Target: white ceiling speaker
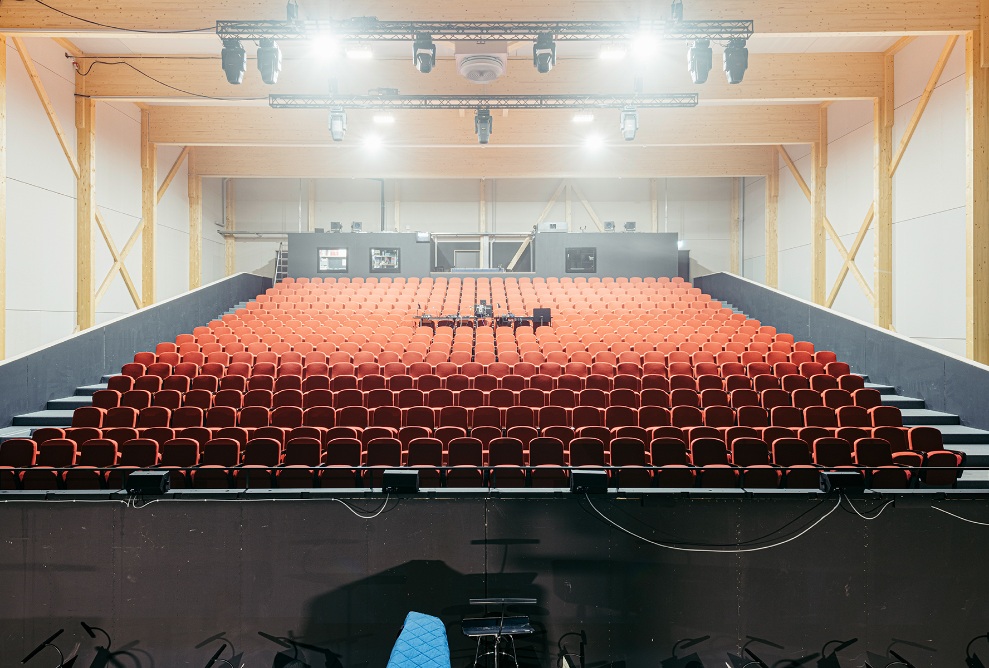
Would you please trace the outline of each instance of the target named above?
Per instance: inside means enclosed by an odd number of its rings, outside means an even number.
[[[507,68],[507,54],[456,54],[458,72],[472,83],[483,84],[489,83],[505,75]]]

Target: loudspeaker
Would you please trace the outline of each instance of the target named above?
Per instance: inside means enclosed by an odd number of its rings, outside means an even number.
[[[825,471],[820,474],[820,487],[821,491],[827,493],[832,491],[853,492],[863,492],[865,488],[864,474],[856,471]]]
[[[551,308],[538,308],[533,310],[533,321],[534,326],[547,325],[551,324]]]
[[[599,471],[591,470],[587,471],[575,470],[571,470],[571,491],[575,493],[606,493],[608,489],[608,476],[606,471]]]
[[[126,483],[126,488],[129,494],[144,495],[161,495],[170,491],[170,479],[168,471],[152,470],[148,471],[134,471],[127,476]]]
[[[419,472],[414,470],[408,470],[388,469],[383,472],[382,477],[382,485],[383,491],[390,493],[417,493],[419,490]]]

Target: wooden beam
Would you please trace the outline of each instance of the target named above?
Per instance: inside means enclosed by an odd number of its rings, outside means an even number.
[[[826,302],[825,306],[831,308],[835,301],[850,270],[850,264],[854,262],[856,256],[869,230],[874,219],[875,211],[875,203],[873,203],[868,211],[851,248],[849,249],[847,258],[844,262]]]
[[[395,181],[394,184],[393,206],[394,224],[394,229],[397,233],[401,231],[401,181]]]
[[[80,172],[75,152],[69,147],[69,142],[63,130],[50,99],[37,71],[36,67],[22,39],[18,37],[10,37],[20,57],[25,69],[45,112],[74,175],[78,178]]]
[[[646,147],[606,146],[591,158],[583,146],[570,149],[548,148],[508,148],[491,145],[480,147],[476,143],[471,147],[387,148],[373,155],[351,141],[336,147],[302,148],[203,147],[196,149],[201,176],[216,177],[290,178],[365,178],[416,179],[428,175],[432,178],[545,178],[549,175],[561,178],[641,178],[763,176],[767,173],[769,153],[762,147]]]
[[[779,193],[780,178],[777,152],[773,149],[771,157],[771,167],[767,175],[765,211],[766,209],[765,230],[765,257],[766,285],[773,288],[779,288],[778,274],[779,244],[778,227]]]
[[[97,210],[95,221],[97,228],[105,242],[113,260],[113,264],[99,287],[96,291],[94,300],[97,307],[104,296],[117,273],[120,272],[130,296],[136,308],[141,308],[143,304],[142,298],[123,264],[127,253],[122,254],[117,249],[111,234],[102,217]],[[139,221],[138,228],[143,226]]]
[[[981,0],[981,20],[979,32],[982,36],[989,35],[989,0]],[[981,66],[984,68],[989,68],[989,39],[981,39]]]
[[[874,256],[875,286],[874,321],[876,325],[887,329],[892,326],[893,279],[892,275],[893,255],[893,210],[892,155],[892,138],[894,115],[894,60],[892,56],[885,56],[886,82],[883,96],[874,103],[874,136],[875,222],[876,226]]]
[[[160,203],[163,197],[182,164],[190,153],[190,147],[186,146],[182,150],[172,165],[160,187],[158,188],[156,202]]]
[[[7,196],[6,190],[7,170],[7,64],[6,35],[0,35],[0,361],[6,357],[6,278],[7,272],[6,249],[6,230]]]
[[[740,275],[740,237],[741,209],[740,178],[731,178],[731,211],[729,225],[729,243],[730,251],[729,271],[734,274]]]
[[[533,227],[538,227],[539,224],[545,221],[555,206],[560,196],[568,186],[566,180],[562,180],[540,214],[537,218]]]
[[[52,40],[65,50],[69,55],[78,58],[85,56],[84,52],[68,39],[60,37],[56,37]]]
[[[812,4],[797,0],[692,0],[688,7],[689,19],[698,21],[755,18],[759,34],[878,33],[909,33],[965,31],[979,29],[979,0],[954,0],[934,4],[926,0],[898,0],[894,2],[864,2],[860,0],[821,0]],[[284,0],[248,0],[220,3],[199,3],[183,0],[163,5],[142,0],[60,0],[57,13],[35,2],[13,2],[0,17],[0,32],[32,31],[43,34],[105,35],[119,37],[121,28],[161,31],[193,31],[192,38],[213,27],[217,20],[263,20],[284,17]],[[508,0],[498,3],[470,5],[470,19],[475,21],[610,20],[667,19],[666,2],[653,8],[632,0],[587,0],[576,4],[569,0],[546,0],[537,4],[522,0]],[[344,0],[329,7],[316,4],[312,15],[316,18],[343,18],[353,16],[374,16],[382,20],[429,21],[464,20],[465,4],[456,0],[440,0],[417,4],[397,3],[392,0]],[[97,21],[115,28],[92,24]],[[86,23],[71,15],[90,21]]]
[[[157,155],[156,146],[150,140],[150,111],[144,109],[141,113],[141,160],[142,182],[142,298],[143,306],[150,306],[156,302],[156,237],[157,215]]]
[[[81,97],[75,97],[75,113],[78,165],[76,220],[76,234],[77,326],[81,331],[95,326],[94,269],[94,257],[93,234],[96,221],[96,192],[95,188],[96,170],[96,134],[95,101]]]
[[[236,181],[232,179],[227,179],[224,183],[224,229],[227,231],[236,231],[236,194],[235,185]],[[229,236],[224,236],[225,256],[225,275],[230,276],[236,273],[236,252],[235,237]]]
[[[900,38],[894,45],[887,49],[884,53],[885,56],[894,56],[918,38],[914,35],[909,35]]]
[[[989,365],[989,69],[981,66],[982,41],[988,38],[987,34],[969,33],[966,38],[966,85],[967,97],[966,120],[966,188],[967,195],[966,218],[966,319],[967,325],[966,342],[967,356],[979,362]]]
[[[824,305],[826,297],[826,255],[827,251],[825,222],[826,216],[826,158],[827,146],[815,141],[811,148],[811,211],[812,215],[811,226],[810,260],[811,264],[811,300],[816,304]]]
[[[604,227],[601,221],[583,193],[575,184],[571,184],[570,189],[576,194],[582,205],[599,231],[603,231]]]
[[[809,143],[817,140],[819,117],[813,105],[754,105],[702,106],[691,109],[640,109],[641,128],[630,151],[650,146],[706,146],[792,144]],[[333,142],[326,128],[327,111],[317,109],[273,109],[265,107],[205,106],[155,106],[152,121],[152,140],[157,144],[207,146],[342,146]],[[592,124],[578,126],[572,123],[572,110],[520,110],[497,120],[497,136],[493,135],[489,146],[540,146],[583,147],[588,133],[597,133],[615,143],[621,142],[612,115],[598,114]],[[384,138],[386,147],[431,147],[443,145],[477,146],[472,114],[462,119],[456,110],[408,110],[395,112],[397,131]],[[359,138],[373,127],[373,111],[353,110],[348,112],[348,142],[353,137]]]
[[[531,244],[533,237],[532,233],[524,240],[508,265],[505,271],[513,271],[526,250]]]
[[[202,282],[202,179],[195,170],[195,152],[190,152],[188,160],[189,231],[189,290],[195,289],[201,286]]]
[[[958,35],[950,35],[937,62],[912,116],[902,137],[899,145],[891,161],[890,174],[894,175],[923,115],[954,48],[958,40]]]
[[[80,60],[80,67],[88,69],[84,93],[97,98],[147,102],[181,99],[190,103],[217,107],[218,101],[190,96],[151,80],[128,67],[93,64],[98,59],[105,62],[128,62],[162,83],[187,91],[218,98],[265,98],[272,93],[325,94],[326,72],[303,59],[285,58],[277,85],[264,85],[251,63],[243,84],[231,87],[224,77],[218,56],[171,57],[130,55],[123,59],[95,55]],[[725,77],[714,73],[701,90],[705,102],[770,102],[871,99],[879,95],[882,85],[882,53],[827,53],[787,54],[751,53],[743,85],[729,85]],[[616,77],[613,63],[585,57],[559,60],[550,77],[536,73],[530,58],[510,60],[506,75],[484,86],[487,94],[527,94],[630,93],[635,91],[633,77]],[[341,94],[365,94],[369,88],[388,87],[424,95],[463,94],[465,90],[453,59],[440,59],[430,76],[420,75],[406,58],[363,62],[349,61],[345,69],[334,73]],[[659,58],[644,80],[644,93],[694,90],[679,43],[670,43],[671,52]],[[497,120],[499,128],[509,119]],[[644,121],[640,132],[649,129]]]

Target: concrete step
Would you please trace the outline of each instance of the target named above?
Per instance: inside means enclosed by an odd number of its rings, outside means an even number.
[[[901,410],[908,409],[924,409],[926,405],[925,400],[908,397],[904,397],[897,395],[883,395],[882,402],[885,405],[894,406],[900,408]]]
[[[963,472],[957,483],[957,488],[985,488],[989,487],[989,470],[982,470],[972,471],[968,470]]]
[[[71,425],[73,410],[44,410],[36,412],[15,416],[13,419],[13,426],[19,426],[40,427],[44,426],[61,427],[67,427]]]
[[[77,396],[79,395],[51,400],[46,405],[47,410],[73,410],[81,407],[93,405],[91,396]]]
[[[958,425],[960,422],[958,415],[925,409],[910,408],[901,410],[904,426],[927,426],[950,425]]]
[[[954,450],[965,453],[967,466],[983,467],[989,467],[989,443],[981,443],[979,444],[946,444],[945,447]]]
[[[950,425],[934,425],[941,431],[944,443],[954,449],[954,445],[975,445],[989,443],[989,432],[983,430],[956,424]]]
[[[32,431],[31,427],[9,427],[0,429],[0,442],[8,439],[17,438],[30,438]]]
[[[78,396],[86,396],[90,397],[97,391],[108,389],[106,383],[97,383],[99,384],[87,385],[76,388],[75,394]]]
[[[896,395],[896,389],[892,386],[887,385],[877,384],[866,382],[865,387],[871,389],[875,389],[879,391],[881,395]]]

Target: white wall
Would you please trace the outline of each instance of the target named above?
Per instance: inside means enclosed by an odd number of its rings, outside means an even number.
[[[11,357],[73,333],[76,321],[76,180],[11,40],[7,42],[7,310],[6,353]],[[99,102],[96,106],[96,203],[117,248],[122,249],[141,219],[140,111],[134,104]],[[188,289],[188,216],[187,171],[182,167],[159,206],[157,236],[157,299],[172,297]],[[63,50],[48,39],[24,38],[67,140],[71,153],[75,155],[75,73]],[[120,275],[116,275],[97,307],[97,322],[103,322],[136,309]],[[94,289],[98,289],[112,265],[112,257],[99,231],[94,229]],[[139,239],[125,262],[137,291],[141,295],[141,243]],[[166,146],[159,151],[159,180],[163,180],[179,151]]]
[[[679,233],[685,249],[690,249],[694,276],[729,269],[728,225],[731,211],[731,184],[729,179],[657,179],[659,218],[658,231]],[[398,200],[398,230],[477,234],[479,221],[481,182],[473,179],[394,180],[385,183],[385,230],[395,230],[395,204]],[[242,231],[304,231],[308,223],[308,182],[296,179],[237,179],[236,184],[236,227]],[[484,182],[487,226],[489,233],[528,233],[560,185],[560,179],[489,179]],[[316,191],[316,227],[329,228],[331,221],[340,221],[348,231],[352,221],[361,221],[366,232],[380,229],[380,182],[363,179],[317,180]],[[600,221],[614,220],[620,230],[626,221],[636,221],[638,231],[651,230],[651,206],[650,185],[647,179],[574,180],[574,184]],[[250,272],[272,261],[278,240],[237,238],[237,270]],[[571,199],[572,231],[597,230],[593,220],[576,193]],[[551,221],[566,221],[566,198],[562,193],[546,218]]]
[[[959,40],[893,180],[893,257],[894,329],[903,334],[964,356],[965,350],[965,127],[964,40]],[[874,177],[873,103],[869,100],[833,103],[828,110],[829,161],[827,175],[827,214],[846,248],[851,247],[873,199]],[[779,217],[779,288],[806,300],[810,294],[810,204],[785,165],[781,163]],[[892,146],[898,147],[944,44],[945,37],[920,37],[895,56],[895,115]],[[765,280],[764,178],[748,183],[744,238],[744,276],[761,281]],[[850,272],[833,306],[838,311],[870,322],[874,321],[873,307]],[[874,253],[875,227],[866,234],[855,261],[870,287],[874,285]],[[810,181],[810,149],[807,145],[786,147],[806,181]],[[827,244],[828,292],[843,263],[829,237]]]

